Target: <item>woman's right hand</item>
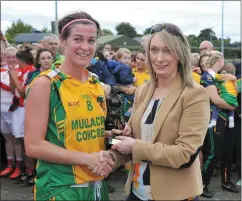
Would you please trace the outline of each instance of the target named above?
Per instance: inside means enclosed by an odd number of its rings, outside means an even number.
[[[95,174],[103,177],[107,177],[113,169],[114,163],[114,161],[109,157],[103,154],[104,158],[103,156],[100,160],[100,153],[94,152],[95,153],[91,153],[88,161],[87,164],[88,169],[89,169]]]

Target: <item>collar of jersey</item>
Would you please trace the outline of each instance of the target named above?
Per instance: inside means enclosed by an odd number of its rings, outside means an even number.
[[[87,70],[85,68],[84,73],[87,77],[87,79],[85,83],[90,82],[90,84],[93,80],[93,74]],[[57,71],[59,73],[63,74],[67,79],[71,79],[72,77],[72,76],[62,72],[60,70],[56,69],[54,70]],[[74,80],[80,83],[82,82],[80,82],[74,78],[73,77]],[[84,84],[83,82],[82,84]]]

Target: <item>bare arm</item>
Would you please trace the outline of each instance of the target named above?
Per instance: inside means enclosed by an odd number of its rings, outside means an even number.
[[[228,110],[234,110],[235,108],[227,104],[224,100],[219,97],[217,90],[215,86],[216,85],[209,85],[211,86],[207,86],[206,88],[208,92],[210,99],[217,107]]]
[[[13,93],[14,95],[15,87],[14,83],[11,77],[10,75],[10,89],[11,93]]]

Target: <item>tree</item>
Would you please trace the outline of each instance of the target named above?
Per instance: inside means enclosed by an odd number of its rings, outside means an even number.
[[[116,30],[118,35],[125,35],[133,38],[134,37],[137,35],[136,29],[128,22],[122,22],[118,24],[115,28]]]
[[[222,42],[222,39],[220,38],[218,39],[213,41],[213,45],[217,47],[220,47]],[[224,46],[229,46],[231,44],[231,40],[228,36],[226,40],[224,37]]]
[[[150,34],[151,28],[153,27],[148,27],[150,28],[146,28],[143,33],[145,35]]]
[[[9,42],[14,42],[14,38],[17,34],[24,33],[31,33],[31,31],[33,28],[32,26],[25,23],[20,19],[17,19],[19,20],[15,23],[14,21],[11,26],[12,27],[7,28],[5,35]]]
[[[198,36],[199,42],[201,42],[205,40],[207,40],[212,42],[213,40],[217,40],[217,38],[215,33],[211,28],[208,28],[201,30],[199,35]]]
[[[43,27],[41,31],[45,33],[47,33],[51,32],[47,27]]]
[[[103,29],[101,30],[102,34],[103,35],[114,35],[112,31],[109,29]]]
[[[189,36],[188,34],[187,39],[191,47],[198,47],[199,45],[199,40],[197,36],[193,34],[190,35]]]

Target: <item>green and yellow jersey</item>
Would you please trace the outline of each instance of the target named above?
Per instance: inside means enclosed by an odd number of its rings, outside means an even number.
[[[98,152],[105,149],[104,140],[104,136],[105,130],[104,126],[106,115],[106,103],[103,89],[97,77],[87,71],[84,71],[88,77],[87,81],[83,84],[70,76],[63,73],[56,69],[54,70],[49,70],[42,73],[38,76],[47,76],[51,81],[50,105],[49,120],[47,127],[46,140],[56,145],[69,150],[84,152],[89,153]],[[50,163],[42,160],[38,160],[37,169],[35,196],[36,200],[46,200],[51,198],[72,185],[81,184],[91,181],[102,180],[103,178],[92,174],[90,170],[85,166],[77,165],[70,165]],[[35,82],[33,81],[30,85],[29,89],[31,90],[31,85]]]
[[[137,81],[133,84],[136,88],[137,87],[145,83],[145,82],[150,80],[150,76],[148,71],[147,70],[143,72],[138,71],[137,68],[133,68],[135,69],[132,69],[132,71],[134,75],[137,79]]]
[[[197,73],[196,72],[192,72],[192,76],[194,80],[197,84],[200,84],[201,80],[201,76]]]
[[[54,69],[59,67],[64,61],[65,57],[64,56],[57,53],[56,54],[56,55],[52,64],[51,69]]]
[[[235,86],[234,82],[229,80],[227,81],[222,80],[222,78],[220,74],[216,73],[215,76],[215,81],[218,82],[218,90],[220,97],[226,101],[229,105],[233,106],[238,107],[237,99],[237,95],[238,93]]]

